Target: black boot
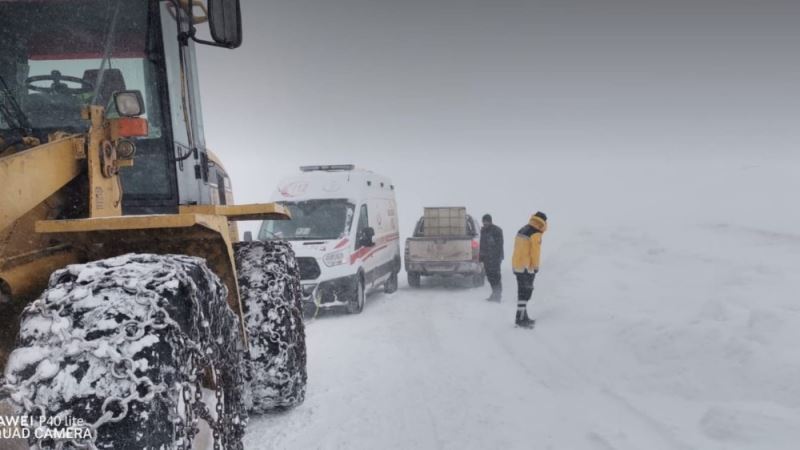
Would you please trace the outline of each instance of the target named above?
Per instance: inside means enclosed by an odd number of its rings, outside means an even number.
[[[527,310],[521,310],[523,311],[518,310],[516,314],[516,318],[515,323],[518,327],[529,328],[533,328],[535,321],[529,318],[527,314]]]
[[[491,295],[485,300],[492,302],[500,302],[502,297],[502,293],[501,289],[496,288],[492,288],[492,292]]]

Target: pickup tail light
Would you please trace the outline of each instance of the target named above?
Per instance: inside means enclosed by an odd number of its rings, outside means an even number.
[[[474,261],[479,261],[479,255],[480,245],[478,240],[472,240],[472,256]]]

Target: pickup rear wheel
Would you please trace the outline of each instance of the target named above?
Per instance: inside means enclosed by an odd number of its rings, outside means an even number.
[[[474,287],[481,287],[485,285],[485,282],[486,278],[484,272],[481,272],[472,276],[472,283]]]
[[[409,272],[407,273],[408,283],[409,285],[414,288],[419,288],[421,285],[421,277],[420,273],[416,272]]]

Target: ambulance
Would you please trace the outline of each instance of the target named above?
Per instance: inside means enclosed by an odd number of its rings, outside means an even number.
[[[297,257],[303,294],[305,314],[316,315],[320,310],[339,309],[355,315],[363,311],[368,291],[381,288],[387,293],[394,293],[398,287],[398,274],[402,268],[399,240],[398,214],[395,196],[395,187],[389,178],[351,165],[320,165],[300,167],[300,173],[281,181],[272,197],[273,201],[283,204],[291,211],[292,221],[269,220],[262,222],[258,236],[260,240],[280,239],[289,241]]]

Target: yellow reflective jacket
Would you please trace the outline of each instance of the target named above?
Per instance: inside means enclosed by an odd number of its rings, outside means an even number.
[[[520,229],[515,239],[514,250],[512,260],[512,264],[514,272],[521,273],[527,271],[531,273],[539,270],[540,255],[542,235],[547,229],[547,222],[536,216],[532,216],[527,225]]]

